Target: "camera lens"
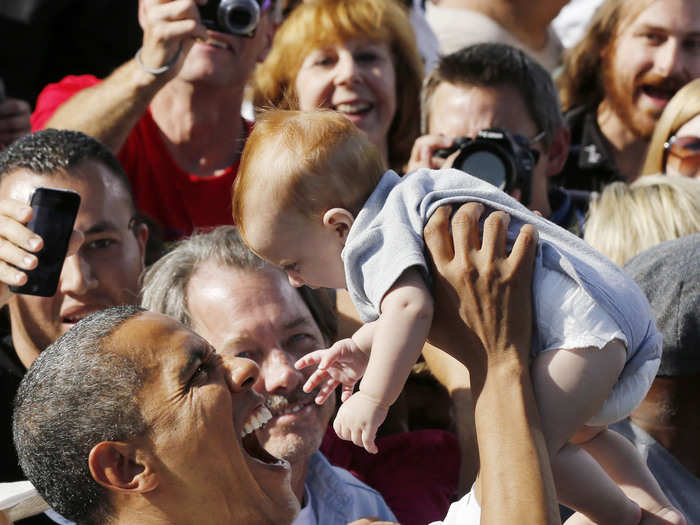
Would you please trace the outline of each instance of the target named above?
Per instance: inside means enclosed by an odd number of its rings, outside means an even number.
[[[245,36],[252,36],[259,22],[260,16],[260,8],[258,3],[254,0],[226,0],[221,2],[218,13],[219,24],[227,30],[230,34]]]
[[[490,151],[481,150],[469,152],[462,158],[459,164],[455,161],[455,167],[487,182],[502,190],[505,188],[508,174],[507,169],[502,159]]]

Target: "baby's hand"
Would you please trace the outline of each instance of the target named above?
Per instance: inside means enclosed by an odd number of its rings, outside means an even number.
[[[315,399],[316,404],[323,404],[338,385],[342,383],[342,401],[346,401],[352,394],[355,385],[365,372],[369,356],[360,349],[352,339],[348,338],[337,342],[329,348],[313,351],[298,360],[295,364],[295,369],[301,369],[313,365],[317,365],[317,369],[304,384],[303,389],[307,393],[322,385]]]
[[[337,413],[333,426],[336,433],[341,439],[350,440],[356,445],[363,447],[372,454],[376,454],[378,450],[375,444],[375,439],[378,428],[387,416],[388,407],[382,405],[359,390],[342,404]]]

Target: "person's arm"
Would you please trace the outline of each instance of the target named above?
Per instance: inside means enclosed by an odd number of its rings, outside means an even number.
[[[433,261],[435,314],[430,336],[431,342],[463,363],[469,370],[475,409],[475,424],[481,468],[475,494],[482,507],[482,524],[508,524],[521,522],[526,514],[528,524],[560,523],[548,453],[539,424],[539,416],[529,375],[529,356],[531,332],[531,280],[537,241],[536,231],[529,224],[522,228],[510,255],[505,254],[508,215],[498,212],[492,213],[484,222],[483,241],[479,238],[478,220],[485,208],[479,204],[472,203],[461,206],[450,220],[451,207],[437,209],[424,230],[426,245]]]
[[[459,477],[456,495],[459,498],[466,494],[471,488],[478,473],[479,467],[479,462],[474,419],[474,407],[470,385],[469,373],[466,367],[456,359],[427,342],[423,347],[422,354],[431,374],[446,388],[452,403],[452,414],[460,452],[460,460]]]
[[[381,301],[381,314],[375,325],[367,368],[357,391],[341,405],[332,426],[339,437],[350,441],[372,453],[377,453],[375,439],[377,430],[386,417],[390,406],[396,401],[410,372],[418,357],[430,327],[432,316],[432,298],[422,277],[416,269],[410,268],[403,272]]]
[[[383,298],[380,306],[381,314],[373,330],[369,363],[359,386],[360,392],[387,405],[393,404],[400,394],[406,379],[419,356],[431,325],[433,312],[433,302],[431,294],[423,278],[417,269],[410,268],[403,272],[396,282]]]
[[[200,22],[197,5],[205,0],[141,0],[139,4],[139,18],[144,33],[140,56],[141,63],[149,69],[157,69],[170,63],[175,62],[169,70],[160,74],[153,74],[144,70],[134,58],[122,65],[101,83],[78,92],[59,107],[43,127],[78,130],[92,136],[108,146],[114,153],[118,152],[133,127],[143,115],[156,93],[171,79],[176,75],[192,45],[194,37],[206,38],[206,30]]]

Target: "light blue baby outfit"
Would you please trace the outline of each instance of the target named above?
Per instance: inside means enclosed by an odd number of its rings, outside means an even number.
[[[611,395],[599,413],[587,423],[594,425],[608,424],[623,418],[641,402],[656,374],[661,354],[661,337],[658,333],[646,298],[636,284],[617,266],[572,234],[530,211],[517,201],[488,183],[458,170],[435,170],[421,169],[400,178],[393,170],[386,172],[353,223],[342,254],[349,293],[364,322],[375,320],[379,315],[379,305],[383,297],[403,272],[410,267],[417,267],[430,283],[430,277],[424,251],[423,228],[431,214],[440,206],[451,203],[481,202],[490,210],[502,210],[511,216],[507,237],[511,247],[523,223],[534,224],[539,234],[539,242],[533,277],[533,354],[557,348],[602,347],[614,338],[622,340],[627,348],[626,364]]]

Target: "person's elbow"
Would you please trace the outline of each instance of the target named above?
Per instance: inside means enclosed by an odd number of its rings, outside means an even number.
[[[410,319],[414,321],[431,321],[433,316],[434,308],[433,301],[431,296],[420,292],[416,290],[405,290],[400,296],[395,298],[391,305],[391,310],[396,313],[397,317],[404,319]]]

